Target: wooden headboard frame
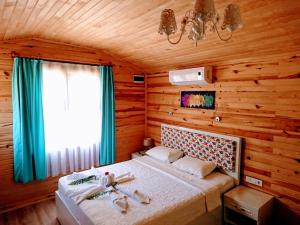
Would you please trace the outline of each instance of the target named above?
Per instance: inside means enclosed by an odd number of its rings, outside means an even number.
[[[235,159],[235,168],[234,172],[226,171],[225,170],[223,171],[222,172],[234,178],[235,183],[237,186],[240,182],[240,178],[241,158],[241,138],[233,136],[226,135],[214,133],[198,130],[182,127],[165,124],[161,124],[162,129],[164,127],[171,128],[183,131],[185,131],[198,134],[206,135],[214,137],[222,138],[227,140],[234,141],[236,144],[236,149],[235,154],[236,152]]]

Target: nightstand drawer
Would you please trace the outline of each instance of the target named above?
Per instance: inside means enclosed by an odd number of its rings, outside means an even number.
[[[251,209],[248,207],[227,197],[225,195],[224,200],[225,207],[229,208],[241,214],[249,217],[255,220],[259,219],[258,218],[258,212],[255,210]]]
[[[266,225],[270,224],[272,213],[273,196],[267,194],[244,186],[240,185],[225,193],[224,196],[224,220],[226,223],[238,225],[254,224],[257,225]]]

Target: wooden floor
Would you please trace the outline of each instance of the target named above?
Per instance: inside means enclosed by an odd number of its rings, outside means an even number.
[[[54,200],[49,200],[33,205],[29,206],[19,209],[2,214],[0,214],[0,225],[59,225],[59,223],[56,219],[56,213],[55,200],[53,199]]]

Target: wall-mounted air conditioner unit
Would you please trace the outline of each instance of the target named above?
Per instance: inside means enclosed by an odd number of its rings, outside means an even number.
[[[169,80],[171,84],[176,85],[204,85],[210,83],[212,83],[212,67],[200,67],[198,68],[187,69],[179,70],[169,71]]]

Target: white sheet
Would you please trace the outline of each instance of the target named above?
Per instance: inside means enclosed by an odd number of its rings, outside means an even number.
[[[127,213],[123,215],[118,212],[111,207],[109,198],[104,198],[97,200],[87,200],[82,202],[79,206],[91,223],[97,225],[134,224],[138,225],[157,224],[185,224],[208,211],[210,211],[220,205],[220,193],[233,186],[233,179],[226,175],[219,173],[214,173],[203,179],[185,173],[176,169],[170,164],[160,162],[147,156],[105,167],[99,168],[99,171],[105,172],[106,171],[112,172],[117,175],[126,172],[130,172],[134,174],[136,179],[127,183],[121,184],[122,188],[129,191],[137,189],[149,195],[152,200],[150,204],[146,205],[141,204],[133,200],[129,199],[129,208]],[[83,184],[76,186],[68,186],[69,181],[64,177],[59,180],[59,191],[63,196],[72,189],[80,189],[85,187],[90,184]]]

